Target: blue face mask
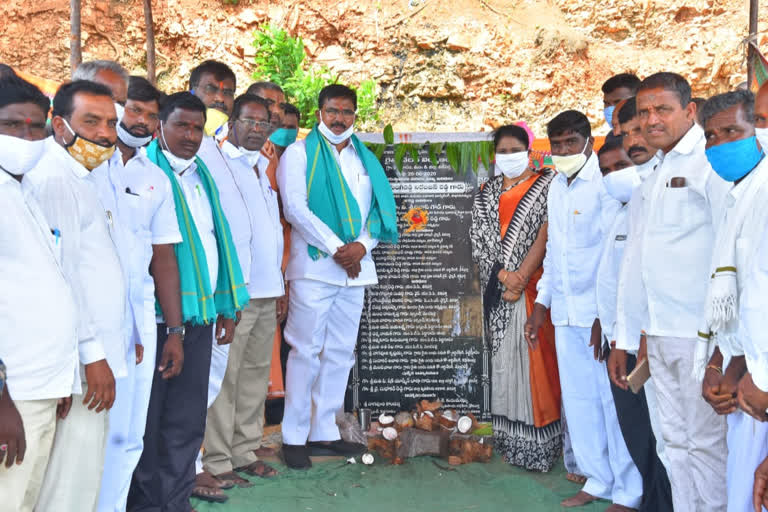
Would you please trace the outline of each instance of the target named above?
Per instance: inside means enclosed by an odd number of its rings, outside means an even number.
[[[765,154],[758,148],[756,136],[751,137],[714,146],[706,149],[706,156],[712,167],[719,176],[725,180],[730,182],[734,182],[746,176],[760,161]]]
[[[295,142],[298,134],[298,130],[294,129],[278,128],[269,138],[269,140],[278,146],[282,147],[286,147],[290,145]]]
[[[604,107],[604,118],[609,128],[609,129],[613,130],[612,121],[613,116],[615,108],[615,106]]]

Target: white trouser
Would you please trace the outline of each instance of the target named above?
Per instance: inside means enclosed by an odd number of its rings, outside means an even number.
[[[569,432],[576,460],[581,473],[588,478],[583,490],[590,495],[610,500],[617,504],[636,509],[642,501],[642,477],[634,464],[628,451],[620,429],[605,364],[594,360],[593,348],[589,346],[591,329],[571,326],[555,326],[555,337],[563,403],[568,423]]]
[[[663,436],[662,437],[661,422],[658,407],[657,393],[653,382],[650,378],[643,386],[646,398],[651,426],[652,431],[656,440],[656,450],[658,456],[668,473],[670,465],[668,458],[665,452]]]
[[[316,281],[299,279],[291,282],[291,288],[288,321],[284,332],[285,338],[292,348],[287,362],[285,408],[282,426],[283,443],[293,445],[303,445],[307,441],[331,441],[341,439],[335,420],[336,412],[342,407],[350,370],[354,363],[354,353],[364,300],[365,287],[342,287]]]
[[[0,467],[0,512],[34,512],[49,461],[56,428],[56,419],[57,399],[43,399],[41,400],[23,400],[14,402],[22,421],[26,444],[26,451],[22,464],[7,468],[4,460]],[[41,508],[36,509],[43,512]]]
[[[36,509],[37,512],[88,512],[96,509],[105,461],[105,451],[109,420],[108,411],[95,412],[82,403],[87,390],[87,384],[83,381],[82,386],[84,395],[72,395],[72,406],[66,418],[58,421],[50,459]]]
[[[727,472],[728,512],[753,512],[754,508],[752,498],[753,494],[754,474],[757,467],[768,455],[768,423],[760,422],[740,410],[727,415],[727,443],[728,449]]]
[[[208,392],[207,407],[211,406],[220,392],[227,366],[229,351],[229,345],[218,345],[216,339],[216,332],[214,332],[213,341],[213,346],[211,358],[211,365],[209,375]],[[196,475],[203,472],[202,453],[202,446],[195,462]]]
[[[156,358],[156,338],[152,337],[151,341],[144,346],[143,360],[139,365],[135,364],[135,346],[132,346],[126,360],[127,373],[125,377],[116,379],[116,398],[110,413],[109,428],[105,456],[106,461],[98,503],[98,512],[122,512],[126,510],[128,493],[133,473],[141,456],[143,449],[143,442]]]
[[[674,509],[678,511],[721,512],[726,509],[726,461],[727,455],[725,419],[717,414],[701,395],[701,384],[692,375],[693,362],[697,339],[649,336],[647,341],[651,378],[655,387],[666,454],[669,462],[668,473],[671,486]]]

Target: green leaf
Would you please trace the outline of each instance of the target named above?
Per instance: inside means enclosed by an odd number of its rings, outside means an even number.
[[[459,143],[446,143],[446,155],[450,165],[455,173],[460,174],[460,156]]]
[[[387,146],[384,144],[378,144],[376,145],[376,149],[374,152],[378,160],[381,160],[385,151]]]
[[[402,173],[403,167],[403,161],[406,153],[408,149],[408,144],[400,144],[395,147],[395,163],[396,167],[400,173]]]
[[[477,174],[479,166],[479,156],[482,142],[471,142],[471,164],[474,174]]]
[[[409,149],[410,155],[414,163],[414,165],[418,165],[419,161],[419,149],[417,145],[413,144],[409,144]]]
[[[442,143],[429,143],[429,154],[430,160],[434,167],[438,167],[439,163],[439,158],[443,151],[445,143],[441,142]]]
[[[484,167],[487,172],[490,168],[490,164],[491,154],[493,146],[489,141],[483,141],[481,148],[481,152],[480,156]]]
[[[393,128],[391,124],[387,124],[385,128],[384,127],[383,135],[385,144],[389,144],[390,145],[394,144],[394,133]]]

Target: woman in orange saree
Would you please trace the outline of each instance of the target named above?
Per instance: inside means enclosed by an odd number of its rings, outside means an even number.
[[[538,173],[530,168],[528,162],[529,138],[524,129],[511,125],[499,128],[494,135],[497,175],[489,180],[477,194],[473,208],[472,242],[473,258],[479,267],[484,295],[485,337],[491,348],[491,404],[495,449],[511,464],[531,470],[549,471],[562,453],[560,386],[556,360],[553,326],[549,322],[539,331],[540,343],[536,350],[530,349],[524,337],[524,325],[536,299],[536,285],[541,275],[547,235],[547,217],[546,196],[554,173],[546,169]]]

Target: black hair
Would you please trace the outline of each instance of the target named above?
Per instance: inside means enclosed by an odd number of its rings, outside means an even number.
[[[277,91],[284,95],[285,94],[282,88],[277,84],[273,82],[267,81],[260,81],[252,84],[247,88],[246,94],[260,96],[260,94],[264,89]]]
[[[15,72],[12,67],[6,64],[2,63],[0,63],[0,78],[4,78],[8,76],[17,76]]]
[[[598,158],[605,153],[615,150],[620,150],[624,151],[621,137],[616,137],[610,139],[606,138],[605,142],[597,152]]]
[[[331,99],[340,98],[348,99],[352,101],[355,109],[357,109],[357,96],[356,91],[342,84],[330,84],[322,89],[318,98],[318,108],[322,109],[322,108],[327,101]]]
[[[633,97],[626,100],[625,102],[618,111],[618,116],[619,124],[623,124],[629,122],[634,119],[637,115],[636,102],[636,97]]]
[[[36,86],[14,74],[8,75],[0,76],[0,108],[13,104],[24,103],[32,103],[40,107],[46,117],[50,108],[50,99],[41,92]]]
[[[295,115],[300,123],[301,120],[301,113],[297,107],[289,103],[283,103],[280,105],[282,110],[285,115]]]
[[[190,75],[189,84],[190,90],[195,90],[198,86],[201,78],[203,74],[212,74],[217,81],[221,81],[231,79],[236,87],[236,76],[229,66],[222,62],[214,60],[206,60],[193,69]]]
[[[201,112],[206,119],[206,108],[201,99],[189,92],[184,91],[171,94],[165,97],[160,105],[159,118],[163,122],[167,121],[168,117],[177,109],[181,109]]]
[[[604,94],[608,94],[618,89],[623,87],[628,89],[635,95],[641,83],[641,81],[636,75],[628,73],[621,73],[611,77],[602,84],[602,91]]]
[[[263,107],[267,113],[267,119],[271,118],[269,104],[266,100],[259,96],[246,93],[241,95],[235,99],[232,114],[230,119],[234,120],[238,119],[244,105],[249,104],[257,104]]]
[[[754,94],[747,90],[736,90],[716,95],[710,98],[702,105],[698,111],[698,116],[702,126],[706,125],[707,121],[717,114],[723,111],[736,106],[741,106],[743,110],[744,116],[748,123],[754,124]]]
[[[525,129],[516,125],[505,125],[496,129],[493,133],[493,141],[494,147],[497,147],[502,138],[507,137],[514,137],[525,145],[526,150],[529,148],[530,142],[529,136]]]
[[[108,96],[112,101],[112,92],[107,86],[94,82],[86,80],[77,80],[60,85],[53,99],[53,110],[52,115],[62,117],[66,119],[70,118],[74,109],[74,98],[76,94],[81,93],[99,96]]]
[[[591,127],[588,118],[581,112],[574,110],[567,110],[554,117],[547,125],[547,133],[548,137],[557,136],[570,132],[575,132],[587,139],[591,136]]]
[[[687,80],[682,76],[678,74],[670,72],[660,72],[649,76],[643,80],[637,92],[654,89],[661,89],[676,93],[679,98],[681,106],[684,108],[691,102],[691,88]]]
[[[147,102],[156,101],[159,105],[164,95],[146,79],[140,76],[130,76],[127,92],[127,98],[136,101]]]

